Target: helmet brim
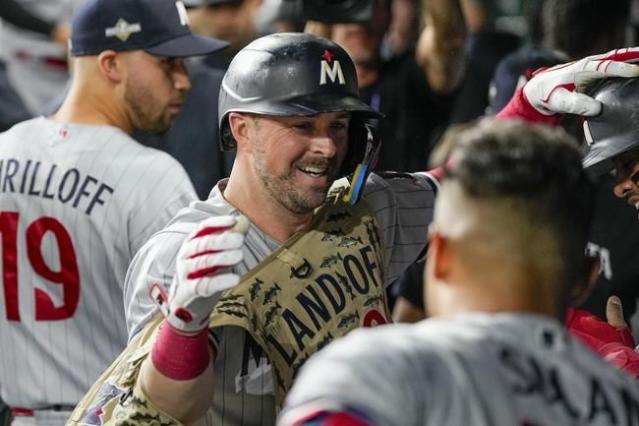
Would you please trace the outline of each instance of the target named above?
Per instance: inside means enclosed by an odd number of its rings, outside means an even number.
[[[335,94],[316,94],[312,96],[305,96],[280,100],[268,100],[253,103],[245,110],[240,107],[231,109],[227,112],[248,112],[260,115],[283,116],[313,116],[321,113],[334,112],[346,112],[357,113],[360,117],[374,119],[380,119],[384,116],[359,99],[351,96],[344,96],[336,98]]]
[[[600,176],[610,172],[616,167],[615,160],[618,157],[631,151],[635,151],[639,150],[639,146],[628,146],[627,139],[632,136],[635,140],[639,140],[639,134],[634,135],[620,135],[616,137],[602,140],[596,144],[593,144],[590,150],[583,159],[583,167],[595,176]]]

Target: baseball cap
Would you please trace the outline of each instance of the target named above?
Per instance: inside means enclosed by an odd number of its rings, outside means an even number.
[[[73,56],[96,55],[105,50],[125,51],[134,50],[143,50],[156,56],[179,57],[205,55],[222,49],[229,44],[217,39],[193,35],[189,29],[186,9],[182,1],[168,0],[88,0],[76,10],[72,19],[71,52]]]

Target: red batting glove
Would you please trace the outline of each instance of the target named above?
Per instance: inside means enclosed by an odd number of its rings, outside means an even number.
[[[601,112],[601,104],[589,96],[576,91],[595,80],[612,77],[621,77],[630,78],[639,77],[639,66],[632,64],[639,61],[639,47],[632,47],[610,51],[604,54],[591,56],[572,62],[538,70],[534,73],[533,78],[524,85],[513,97],[509,103],[497,116],[502,118],[517,117],[531,121],[555,124],[564,112],[584,116],[595,116]]]

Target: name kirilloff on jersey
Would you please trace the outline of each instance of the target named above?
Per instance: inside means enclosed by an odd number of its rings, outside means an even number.
[[[0,159],[0,193],[15,193],[58,201],[64,204],[69,204],[90,216],[97,206],[104,205],[114,192],[113,187],[88,174],[84,174],[75,168],[64,169],[54,164],[31,160],[21,161],[9,158],[10,159]]]

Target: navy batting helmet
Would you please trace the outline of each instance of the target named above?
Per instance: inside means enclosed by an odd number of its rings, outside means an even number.
[[[237,53],[225,74],[219,96],[219,119],[220,139],[222,150],[234,150],[236,145],[231,132],[228,117],[230,112],[242,112],[273,116],[310,116],[325,112],[351,112],[348,154],[341,169],[344,174],[355,171],[361,171],[351,184],[359,182],[358,192],[379,148],[379,142],[375,136],[375,132],[368,120],[382,118],[380,114],[360,100],[355,65],[344,49],[327,39],[303,33],[278,33],[257,39]]]
[[[603,174],[615,169],[614,159],[620,155],[639,147],[639,78],[611,78],[602,81],[585,92],[602,103],[602,111],[598,116],[587,118],[584,122],[584,128],[585,136],[590,148],[583,161],[584,167],[596,174]]]

